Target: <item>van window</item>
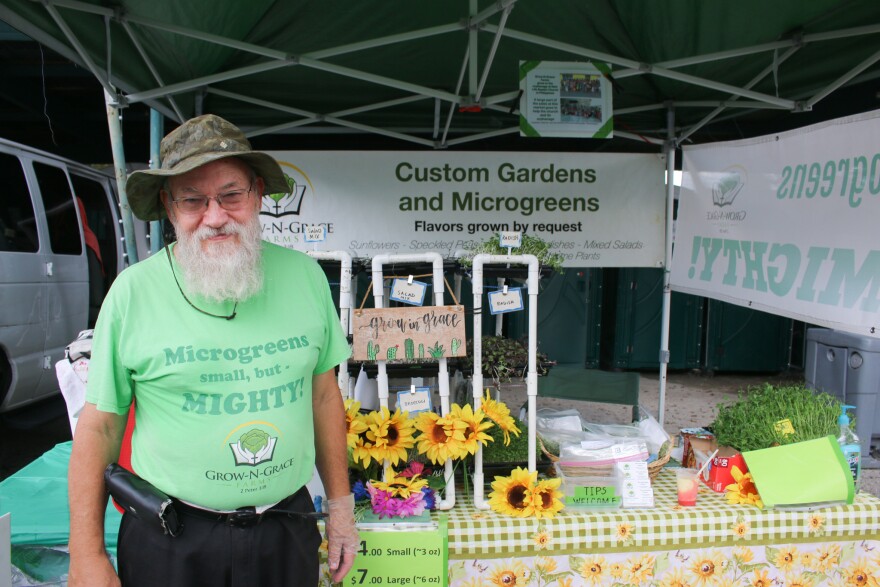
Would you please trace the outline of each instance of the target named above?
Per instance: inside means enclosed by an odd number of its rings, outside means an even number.
[[[34,169],[39,185],[47,218],[52,252],[58,254],[80,255],[83,251],[78,220],[70,187],[66,174],[61,168],[35,162]]]
[[[21,252],[37,252],[39,244],[35,220],[35,214],[22,166],[18,158],[6,153],[0,153],[0,176],[4,179],[0,189],[0,251]]]
[[[71,171],[70,177],[76,197],[82,200],[86,213],[87,225],[96,236],[99,244],[101,260],[108,279],[114,274],[117,263],[117,238],[115,222],[104,184]]]

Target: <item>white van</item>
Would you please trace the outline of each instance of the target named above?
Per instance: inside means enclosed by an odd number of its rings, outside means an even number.
[[[21,407],[59,392],[53,364],[64,357],[64,349],[80,331],[92,326],[105,292],[126,263],[114,179],[87,166],[0,138],[0,312],[0,413]],[[139,223],[139,232],[143,235],[143,223]]]

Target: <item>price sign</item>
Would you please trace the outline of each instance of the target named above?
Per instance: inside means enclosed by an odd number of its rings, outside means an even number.
[[[441,587],[447,584],[446,524],[441,522],[440,527],[429,530],[368,530],[360,529],[360,547],[352,569],[345,580],[345,584],[354,586],[361,585],[407,585],[411,586],[434,585]]]

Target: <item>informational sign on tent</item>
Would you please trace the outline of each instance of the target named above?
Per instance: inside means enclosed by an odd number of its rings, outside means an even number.
[[[520,153],[488,152],[334,152],[274,152],[291,185],[291,194],[264,195],[260,214],[264,240],[308,252],[315,247],[304,240],[307,227],[322,226],[327,230],[320,249],[346,251],[354,257],[370,258],[376,255],[437,252],[447,258],[463,254],[503,231],[543,238],[553,252],[562,255],[565,267],[661,267],[664,258],[665,218],[664,160],[657,154]]]
[[[613,138],[612,88],[609,79],[610,65],[605,63],[526,61],[520,63],[520,136],[546,137]]]
[[[880,150],[875,137],[880,136],[880,110],[865,114],[831,121],[777,135],[741,141],[684,148],[684,162],[671,279],[674,290],[720,299],[815,324],[880,337],[880,241],[876,222],[880,215]]]

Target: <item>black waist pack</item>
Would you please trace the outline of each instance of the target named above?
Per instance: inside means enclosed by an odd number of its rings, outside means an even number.
[[[104,478],[107,489],[117,504],[132,515],[160,529],[163,533],[174,537],[178,536],[183,529],[183,525],[180,521],[172,499],[166,494],[145,480],[115,463],[111,463],[104,471]]]

